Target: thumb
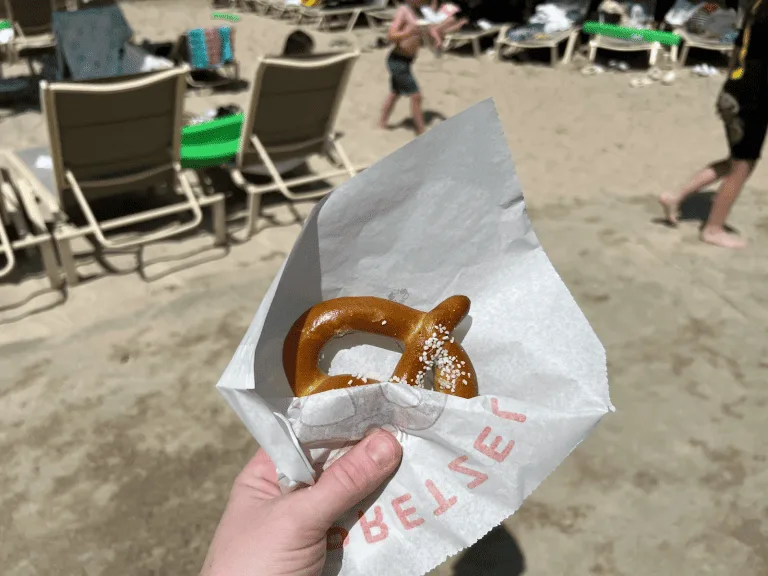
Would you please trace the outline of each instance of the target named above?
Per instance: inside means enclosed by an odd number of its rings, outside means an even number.
[[[325,531],[340,517],[347,511],[374,492],[397,469],[402,457],[402,448],[394,436],[384,430],[377,430],[365,438],[322,473],[316,484],[301,491],[297,496],[303,503],[296,508],[311,513],[318,529]]]

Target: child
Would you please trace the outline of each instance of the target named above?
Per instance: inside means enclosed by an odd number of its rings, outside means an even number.
[[[315,45],[312,36],[301,30],[296,30],[287,36],[285,42],[282,54],[284,56],[294,56],[311,54],[314,50]]]
[[[383,108],[380,123],[380,128],[387,128],[389,118],[396,102],[400,96],[406,96],[410,98],[413,119],[418,136],[424,132],[424,122],[421,104],[421,94],[417,83],[411,71],[411,66],[418,54],[421,44],[421,33],[416,12],[422,4],[426,4],[426,0],[408,0],[398,7],[393,21],[388,33],[388,40],[395,45],[387,57],[387,65],[390,75],[391,91],[386,100]],[[430,26],[430,34],[438,49],[442,44],[442,39],[438,28]]]
[[[686,197],[718,180],[721,184],[706,222],[700,232],[700,239],[704,242],[726,248],[735,249],[744,248],[747,244],[745,239],[730,232],[725,223],[727,216],[760,157],[768,129],[768,26],[768,0],[754,0],[737,42],[730,71],[717,103],[718,111],[724,123],[730,151],[729,157],[711,164],[700,171],[679,192],[662,194],[659,199],[668,223],[677,224],[679,207]]]

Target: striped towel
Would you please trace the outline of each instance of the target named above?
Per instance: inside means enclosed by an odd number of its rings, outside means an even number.
[[[190,55],[190,65],[196,69],[207,69],[234,62],[234,29],[230,27],[218,27],[205,29],[200,28],[189,31],[187,35],[187,39]]]

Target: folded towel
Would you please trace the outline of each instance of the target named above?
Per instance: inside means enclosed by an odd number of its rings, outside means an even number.
[[[235,29],[228,27],[220,28],[221,40],[221,58],[223,63],[229,63],[234,62],[234,41]]]
[[[189,49],[191,66],[196,69],[206,69],[234,62],[234,31],[230,26],[204,29],[200,28],[191,30],[187,34],[187,40]]]
[[[209,67],[208,53],[205,40],[205,31],[202,29],[195,29],[188,32],[187,39],[190,56],[190,63],[193,68],[200,69],[204,69]]]

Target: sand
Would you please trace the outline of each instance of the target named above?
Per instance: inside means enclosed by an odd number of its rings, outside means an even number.
[[[703,79],[684,73],[673,86],[630,89],[628,74],[580,75],[581,58],[565,70],[450,54],[438,60],[426,51],[415,67],[429,111],[448,117],[489,96],[495,99],[519,173],[531,219],[547,253],[607,349],[613,401],[617,408],[505,525],[518,542],[529,575],[763,575],[768,573],[768,464],[768,390],[768,211],[765,167],[759,166],[733,213],[730,223],[751,239],[751,248],[739,254],[704,246],[697,241],[697,219],[707,202],[695,201],[677,231],[660,225],[655,195],[680,183],[697,167],[725,153],[724,137],[712,107],[723,78]],[[143,256],[151,282],[140,277],[134,255],[108,256],[112,272],[93,259],[81,269],[90,276],[60,304],[35,274],[0,284],[0,561],[6,575],[196,574],[224,505],[231,481],[257,446],[213,388],[300,228],[286,207],[278,202],[269,209],[278,223],[227,251],[210,249],[211,236],[202,235],[149,248]],[[383,51],[371,48],[374,36],[363,29],[353,35],[365,51],[355,69],[338,124],[355,162],[373,162],[412,139],[405,103],[395,110],[391,132],[374,128],[386,88]],[[183,29],[210,23],[210,11],[202,0],[126,3],[125,12],[139,39],[168,40]],[[249,14],[239,24],[237,52],[248,79],[260,54],[276,51],[289,26]],[[46,143],[40,112],[27,111],[0,119],[0,147],[22,147]],[[189,96],[187,110],[198,114],[217,104],[246,102],[244,93]],[[489,553],[507,555],[497,574],[517,574],[515,552],[504,532]],[[193,265],[177,271],[174,257],[188,253]],[[457,574],[489,574],[458,564]],[[449,562],[434,574],[452,574]]]

